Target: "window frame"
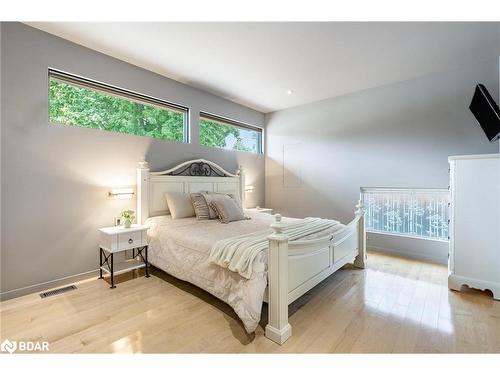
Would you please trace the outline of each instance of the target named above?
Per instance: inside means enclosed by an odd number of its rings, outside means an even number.
[[[121,99],[130,101],[158,108],[164,110],[182,113],[184,121],[183,128],[183,140],[179,141],[172,139],[165,139],[148,137],[162,141],[169,141],[183,143],[190,143],[190,108],[185,106],[130,90],[73,74],[49,67],[48,69],[47,90],[47,94],[49,91],[51,80],[55,80],[63,83],[96,91],[107,95],[111,95]],[[48,122],[54,124],[69,125],[62,123],[50,121],[50,115],[48,110]],[[47,100],[47,108],[50,109],[50,98],[48,94]],[[129,135],[142,136],[131,133],[120,133]],[[79,125],[70,125],[74,127]]]
[[[222,116],[205,111],[200,111],[198,121],[198,141],[200,145],[213,148],[229,151],[242,152],[249,153],[257,155],[264,155],[264,128],[255,125],[251,125],[247,123]],[[230,126],[241,129],[255,131],[260,134],[260,139],[258,152],[244,151],[202,144],[200,141],[201,127],[201,122],[204,118],[209,121],[213,121],[221,123],[224,125]]]

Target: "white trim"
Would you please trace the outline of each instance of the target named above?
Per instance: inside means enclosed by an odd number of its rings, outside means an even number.
[[[31,285],[24,287],[11,290],[0,293],[0,300],[4,301],[5,300],[14,298],[26,295],[37,292],[41,292],[49,289],[53,289],[67,284],[82,281],[91,278],[93,273],[97,278],[99,274],[99,269],[95,269],[81,273],[60,278],[36,284]]]

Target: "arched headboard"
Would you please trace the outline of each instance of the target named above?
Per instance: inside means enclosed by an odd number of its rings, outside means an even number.
[[[211,161],[203,159],[190,160],[182,163],[168,170],[156,172],[151,172],[147,162],[143,159],[139,164],[137,171],[137,222],[142,225],[148,217],[164,215],[168,214],[168,209],[164,195],[165,192],[177,192],[190,193],[204,191],[209,191],[231,193],[240,197],[243,207],[245,207],[245,174],[241,166],[233,175],[217,164]]]

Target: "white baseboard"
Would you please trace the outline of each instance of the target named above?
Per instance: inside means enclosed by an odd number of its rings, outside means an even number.
[[[403,257],[419,260],[428,261],[432,262],[446,265],[448,261],[447,258],[440,257],[436,256],[432,256],[425,254],[425,255],[407,251],[401,250],[390,249],[379,247],[372,246],[368,246],[367,249],[369,251],[371,250],[392,255],[397,255]]]
[[[99,275],[99,270],[97,269],[82,273],[61,278],[49,281],[20,288],[0,293],[0,300],[2,301],[22,296],[33,293],[45,291],[49,289],[53,289],[61,286],[80,281]]]

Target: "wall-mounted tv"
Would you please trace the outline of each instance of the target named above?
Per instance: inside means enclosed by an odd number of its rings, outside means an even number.
[[[484,85],[478,84],[476,88],[469,108],[475,117],[482,129],[485,133],[490,142],[495,141],[500,138],[500,109],[493,99]]]

